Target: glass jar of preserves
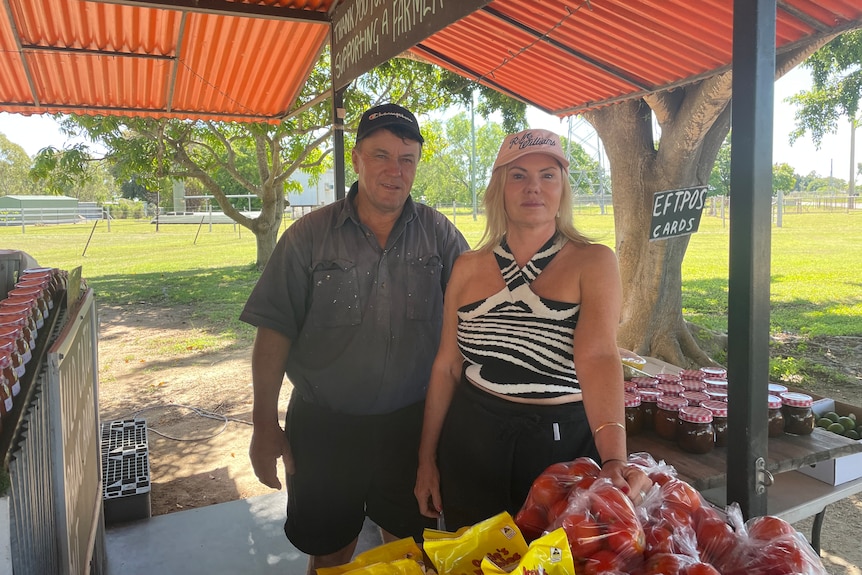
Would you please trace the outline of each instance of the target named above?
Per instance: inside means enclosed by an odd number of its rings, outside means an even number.
[[[708,400],[701,403],[700,406],[710,411],[712,416],[712,423],[714,430],[716,446],[721,447],[725,446],[727,441],[727,432],[728,404],[722,401]]]
[[[641,401],[642,423],[643,429],[653,429],[655,416],[657,409],[657,401],[662,396],[661,392],[654,389],[638,389],[638,395]]]
[[[0,340],[5,339],[9,339],[14,341],[16,350],[21,357],[22,367],[19,375],[23,376],[24,372],[24,366],[29,362],[32,357],[32,352],[28,341],[23,336],[23,332],[21,328],[17,326],[4,326],[0,325]]]
[[[13,410],[13,394],[4,376],[0,375],[0,415],[4,417]]]
[[[625,419],[626,435],[631,436],[641,433],[643,426],[643,414],[641,408],[641,399],[638,394],[630,393],[624,393]]]
[[[678,412],[681,407],[687,406],[687,401],[680,397],[675,396],[667,397],[661,396],[656,403],[656,410],[654,420],[654,429],[656,434],[660,437],[667,440],[674,441],[677,435],[678,422]]]
[[[712,389],[717,390],[728,391],[728,380],[721,378],[706,378],[703,380],[706,385],[706,389],[708,390]]]
[[[686,380],[702,380],[706,375],[700,370],[685,369],[680,372],[681,379]]]
[[[705,391],[706,387],[706,383],[700,379],[681,379],[680,384],[684,389],[686,391],[692,391],[701,392]]]
[[[680,396],[687,400],[689,406],[700,406],[701,402],[709,400],[710,398],[706,393],[697,391],[685,391],[680,394]]]
[[[7,337],[0,337],[0,354],[6,355],[10,358],[12,369],[18,378],[22,377],[25,372],[26,366],[22,356],[18,351],[17,340]]]
[[[41,329],[43,327],[45,318],[38,304],[38,300],[32,296],[10,296],[5,299],[0,301],[0,309],[11,306],[29,306],[36,325],[37,329]]]
[[[0,305],[0,324],[4,324],[23,320],[29,331],[29,340],[31,347],[35,347],[36,340],[38,336],[38,330],[43,326],[37,325],[35,318],[31,312],[31,308],[26,305]]]
[[[679,383],[673,383],[661,382],[657,385],[656,389],[661,392],[665,396],[678,396],[685,390]]]
[[[12,364],[11,354],[8,351],[0,350],[0,376],[4,377],[9,385],[13,397],[16,397],[20,392],[20,379]]]
[[[797,435],[807,435],[811,434],[815,426],[815,417],[812,410],[813,398],[809,395],[801,393],[791,392],[785,392],[779,395],[782,401],[782,412],[784,419],[784,432],[788,434]]]
[[[710,366],[700,367],[700,370],[704,375],[705,378],[714,378],[725,379],[727,376],[727,372],[725,368]]]
[[[678,383],[681,379],[680,374],[668,373],[658,373],[654,377],[659,380],[659,383]]]
[[[640,390],[642,388],[647,389],[655,389],[659,382],[656,378],[653,377],[641,376],[632,377],[630,381],[634,383]]]
[[[768,383],[768,392],[770,395],[779,396],[780,400],[780,394],[788,391],[787,387],[783,385],[775,383]]]
[[[785,425],[782,410],[782,401],[780,397],[775,395],[768,395],[768,437],[776,437],[781,436],[784,432]]]
[[[27,297],[35,297],[40,310],[41,310],[43,318],[48,318],[50,314],[46,297],[43,289],[36,287],[29,287],[19,288],[15,287],[8,292],[7,297],[16,297],[20,296]]]
[[[20,332],[19,336],[26,344],[27,350],[31,351],[35,346],[36,337],[30,327],[28,318],[22,316],[14,317],[6,317],[0,316],[0,330],[11,329],[16,329]],[[26,360],[29,361],[29,356]]]
[[[677,445],[685,451],[696,454],[702,454],[710,452],[716,444],[713,423],[713,415],[708,409],[695,406],[684,406],[679,409],[678,413],[679,425],[677,433]]]

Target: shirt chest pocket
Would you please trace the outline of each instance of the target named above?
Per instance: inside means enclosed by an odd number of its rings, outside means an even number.
[[[315,327],[339,327],[361,324],[361,315],[358,276],[354,263],[344,260],[318,262],[314,264],[312,272],[312,301],[308,318]]]
[[[443,295],[441,286],[443,266],[441,258],[437,255],[431,255],[418,258],[409,262],[407,273],[407,303],[406,308],[408,320],[428,321],[438,317],[442,317],[442,307]]]

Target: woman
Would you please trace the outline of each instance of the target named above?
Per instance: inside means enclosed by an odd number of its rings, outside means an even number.
[[[506,510],[514,515],[524,503],[533,480],[551,463],[589,456],[602,463],[602,476],[609,478],[637,503],[651,483],[644,473],[626,465],[622,367],[616,341],[621,303],[621,287],[616,258],[611,249],[591,242],[574,228],[566,158],[556,134],[545,130],[530,130],[506,136],[497,157],[484,199],[488,224],[477,248],[457,259],[445,296],[443,331],[427,394],[415,491],[422,513],[435,518],[445,509],[446,527],[451,530],[470,525]]]

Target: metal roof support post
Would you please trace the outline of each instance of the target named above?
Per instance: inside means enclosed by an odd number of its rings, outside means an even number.
[[[729,428],[727,463],[727,500],[738,502],[746,518],[766,514],[766,489],[768,474],[765,469],[767,450],[767,393],[769,354],[770,257],[771,225],[773,111],[775,64],[776,0],[734,0],[733,27],[733,72],[730,227],[728,326]]]
[[[345,112],[343,101],[344,88],[333,91],[333,136],[334,172],[335,200],[343,199],[346,196],[345,169],[344,124]]]

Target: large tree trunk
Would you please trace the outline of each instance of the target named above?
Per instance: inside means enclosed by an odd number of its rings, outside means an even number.
[[[249,220],[250,228],[255,235],[257,248],[256,267],[262,271],[273,252],[279,237],[280,228],[283,218],[285,203],[284,193],[272,185],[264,186],[261,194],[262,206],[259,216],[253,220]]]
[[[720,147],[730,128],[731,71],[727,71],[692,84],[588,112],[583,116],[596,130],[604,145],[610,165],[616,236],[616,246],[623,286],[623,307],[618,343],[639,354],[653,356],[683,367],[703,366],[714,362],[702,350],[683,319],[681,266],[690,240],[689,235],[649,242],[653,195],[657,192],[706,185]],[[776,77],[780,77],[828,41],[829,37],[796,47],[776,57]],[[653,132],[653,118],[661,125],[661,137],[657,140]]]

